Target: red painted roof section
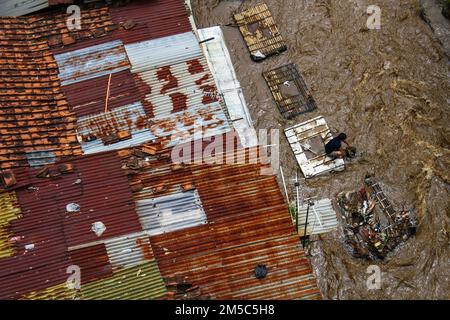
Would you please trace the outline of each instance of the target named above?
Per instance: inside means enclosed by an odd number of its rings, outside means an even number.
[[[134,26],[128,30],[121,27],[114,32],[115,38],[121,40],[126,44],[138,42],[172,35],[190,31],[192,30],[188,17],[186,9],[182,0],[137,0],[130,3],[123,7],[110,7],[110,14],[113,22],[120,25],[128,21]]]
[[[76,113],[77,117],[100,113],[104,112],[105,106],[105,102],[109,75],[103,76],[63,86],[62,89],[66,96],[72,111]],[[139,95],[136,91],[135,79],[129,70],[125,70],[112,74],[110,85],[110,94],[108,102],[108,109],[112,109],[139,101]]]

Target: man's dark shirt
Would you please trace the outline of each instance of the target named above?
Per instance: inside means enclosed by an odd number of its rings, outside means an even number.
[[[341,140],[338,138],[340,137],[335,137],[329,141],[325,146],[325,150],[326,154],[329,154],[340,149],[341,147]]]

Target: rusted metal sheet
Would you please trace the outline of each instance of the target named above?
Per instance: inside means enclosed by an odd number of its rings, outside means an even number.
[[[194,286],[199,286],[203,296],[218,299],[320,299],[320,293],[308,261],[299,246],[299,242],[286,206],[274,176],[266,176],[260,175],[263,164],[219,165],[196,164],[180,166],[172,165],[170,158],[164,160],[158,154],[149,157],[148,164],[130,174],[130,182],[135,184],[138,180],[142,185],[142,189],[134,192],[134,197],[140,201],[147,199],[156,199],[174,193],[185,185],[195,186],[209,223],[160,234],[149,237],[162,277],[177,275],[183,278],[187,277]],[[262,280],[256,279],[254,271],[257,264],[265,264],[268,269],[268,276]],[[240,147],[235,152],[242,152],[245,159],[249,157],[251,150]],[[123,161],[126,167],[129,155],[124,154]],[[161,190],[156,194],[150,190]],[[172,204],[175,210],[178,204]]]
[[[4,299],[22,298],[29,299],[71,299],[144,298],[161,298],[165,293],[165,286],[157,267],[148,236],[143,232],[132,200],[127,178],[115,153],[106,153],[98,155],[81,157],[65,164],[59,163],[48,167],[48,170],[27,170],[30,177],[30,187],[17,190],[18,200],[14,207],[19,205],[27,214],[19,219],[8,219],[9,238],[15,237],[15,250],[12,256],[0,259],[0,297]],[[82,281],[81,290],[76,294],[65,285],[68,275],[65,269],[70,265],[78,265],[81,269]],[[101,221],[106,228],[102,235],[95,234],[90,227],[97,221]],[[79,212],[67,212],[67,203],[75,203],[79,205]]]
[[[109,12],[114,23],[120,26],[114,33],[115,37],[122,40],[126,44],[138,42],[146,40],[158,38],[190,31],[191,29],[186,9],[182,0],[155,0],[151,1],[143,0],[136,0],[124,6],[111,7]]]
[[[29,165],[26,153],[33,151],[43,151],[52,150],[56,158],[81,154],[75,131],[75,115],[69,111],[66,99],[62,93],[57,75],[57,65],[46,42],[36,41],[30,42],[29,36],[19,31],[23,24],[22,19],[0,19],[0,30],[13,30],[17,26],[16,35],[13,41],[5,33],[0,32],[0,149],[0,168],[9,168]]]
[[[153,252],[151,247],[149,238],[146,232],[138,232],[140,233],[130,234],[106,240],[105,243],[106,248],[109,258],[111,264],[115,270],[132,267],[148,261],[153,261],[155,260]]]
[[[235,20],[238,25],[240,30],[249,49],[252,60],[257,61],[261,61],[272,55],[280,53],[287,49],[286,45],[270,12],[268,6],[264,3],[248,9],[234,15]]]
[[[147,118],[141,103],[137,102],[129,105],[113,109],[104,113],[100,113],[93,115],[84,116],[79,118],[77,124],[77,131],[80,136],[82,141],[81,145],[85,154],[93,153],[122,148],[141,144],[154,138],[154,136],[148,129],[146,124]],[[120,135],[125,132],[124,136]]]
[[[230,131],[230,126],[221,106],[218,102],[207,106],[194,107],[186,111],[177,114],[170,118],[160,119],[153,124],[150,128],[152,133],[156,136],[157,140],[163,144],[166,148],[185,143],[197,139],[194,135],[196,131],[204,139],[225,133]]]
[[[144,99],[152,108],[152,115],[156,118],[168,117],[172,114],[200,105],[207,105],[217,101],[215,84],[195,35],[191,32],[181,34],[124,46],[131,62],[131,72],[136,74],[139,79],[148,86]]]
[[[105,106],[106,94],[108,85],[109,75],[105,75],[88,80],[82,81],[62,87],[62,90],[67,98],[71,111],[75,112],[78,118],[85,116],[104,112]],[[139,100],[139,95],[136,91],[137,86],[132,75],[129,70],[125,70],[112,74],[109,87],[110,91],[108,102],[108,109],[112,109],[131,104]]]
[[[121,41],[114,41],[106,43],[57,55],[55,56],[59,69],[59,77],[63,86],[91,79],[125,70],[129,68],[129,63],[123,45]]]
[[[96,280],[108,277],[112,275],[112,266],[109,260],[108,254],[104,243],[101,243],[85,247],[75,250],[71,250],[69,253],[71,262],[80,268],[81,279],[81,285]]]
[[[292,63],[269,71],[262,73],[270,89],[278,107],[282,115],[287,119],[291,119],[298,115],[315,110],[317,107],[316,103],[303,77],[295,65]]]

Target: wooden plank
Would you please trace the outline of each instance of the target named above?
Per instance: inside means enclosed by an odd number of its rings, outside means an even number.
[[[266,4],[262,4],[234,15],[235,20],[244,39],[249,49],[252,60],[257,61],[261,61],[272,55],[280,53],[287,49],[286,45],[270,12]]]

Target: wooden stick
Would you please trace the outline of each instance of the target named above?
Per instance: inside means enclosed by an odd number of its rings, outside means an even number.
[[[105,110],[104,112],[106,113],[108,109],[108,103],[110,92],[110,86],[111,78],[112,74],[110,72],[109,76],[107,88],[107,91],[105,103]]]
[[[280,170],[283,184],[286,197],[288,206],[289,206],[289,198],[286,185],[283,171],[282,167],[280,165]]]

